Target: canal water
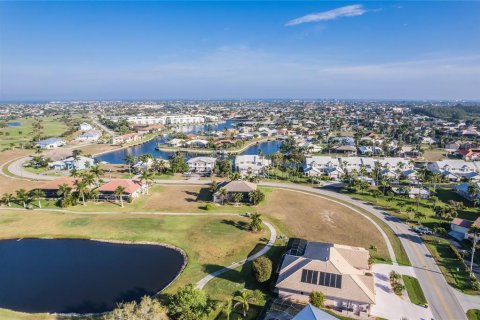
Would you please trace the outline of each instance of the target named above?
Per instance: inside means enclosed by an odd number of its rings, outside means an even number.
[[[179,273],[184,263],[184,257],[179,251],[163,246],[149,245],[118,244],[86,240],[58,239],[24,239],[20,241],[14,240],[0,240],[0,307],[25,312],[91,313],[113,310],[118,302],[138,300],[145,295],[153,295],[170,283]]]
[[[136,157],[147,153],[151,154],[156,158],[168,160],[172,153],[154,149],[159,144],[166,143],[165,138],[159,137],[146,142],[146,143],[110,152],[94,157],[98,161],[104,161],[113,164],[122,164],[126,162],[124,160],[127,155],[132,155]],[[226,129],[233,128],[238,121],[228,120],[226,122],[215,124],[209,124],[193,126],[186,126],[178,127],[176,130],[184,132],[187,134],[192,133],[196,133],[208,131],[222,131]],[[260,150],[265,155],[269,155],[274,153],[279,150],[281,143],[280,141],[266,141],[250,146],[240,154],[253,155],[259,154]],[[192,157],[201,156],[211,156],[203,153],[198,155],[194,152],[184,153],[187,160]]]

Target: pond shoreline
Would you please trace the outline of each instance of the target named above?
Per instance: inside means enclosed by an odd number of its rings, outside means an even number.
[[[0,239],[0,241],[9,241],[37,240],[81,240],[124,245],[145,245],[156,246],[171,249],[179,253],[183,257],[183,262],[178,272],[175,277],[160,290],[150,297],[156,297],[173,284],[182,274],[189,262],[188,256],[184,250],[171,244],[148,241],[130,241],[126,240],[104,239],[80,237],[67,238],[65,237],[27,237],[25,238],[6,238]],[[55,316],[68,317],[101,316],[111,312],[114,310],[109,310],[109,311],[93,313],[79,313],[71,312],[73,313],[51,312],[42,312],[42,313]],[[10,309],[6,308],[6,310],[10,310],[16,312],[21,312],[33,315],[37,312],[31,313],[32,312]]]

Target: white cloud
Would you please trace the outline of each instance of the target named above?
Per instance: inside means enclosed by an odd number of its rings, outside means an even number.
[[[291,20],[286,23],[286,26],[293,26],[305,23],[332,20],[342,17],[347,17],[358,16],[362,15],[368,11],[361,5],[355,4],[357,5],[350,5],[342,7],[327,11],[316,13],[310,14]]]

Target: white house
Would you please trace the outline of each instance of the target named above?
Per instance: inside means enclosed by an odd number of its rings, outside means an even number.
[[[94,159],[92,158],[87,157],[83,156],[79,156],[76,160],[74,157],[69,157],[63,160],[55,161],[49,164],[49,167],[54,169],[57,170],[70,170],[74,169],[79,170],[83,170],[88,168],[94,165]]]
[[[235,166],[235,170],[239,172],[241,176],[251,175],[256,176],[262,173],[271,163],[271,161],[262,156],[256,155],[236,155],[234,166]]]
[[[43,149],[54,149],[65,145],[66,143],[63,139],[57,138],[47,138],[49,139],[42,140],[36,143],[35,146],[35,147]]]
[[[458,218],[454,218],[451,223],[450,226],[451,232],[450,230],[449,235],[458,240],[463,240],[468,238],[468,235],[472,222],[464,219]]]
[[[319,176],[324,175],[329,177],[332,179],[338,179],[344,172],[340,165],[338,158],[334,158],[326,156],[314,156],[305,158],[304,171],[305,175],[310,176]]]
[[[77,141],[88,142],[93,142],[98,141],[101,136],[102,135],[98,132],[94,131],[89,131],[82,134],[76,139]]]
[[[87,131],[92,130],[92,126],[90,124],[83,122],[85,123],[81,123],[79,126],[80,130],[83,131]]]
[[[213,170],[216,162],[216,158],[210,157],[196,157],[188,160],[187,163],[189,167],[189,171],[191,172],[198,173],[211,173]]]
[[[199,139],[195,139],[193,140],[189,140],[185,142],[185,145],[189,147],[206,148],[208,144],[208,142],[207,140]]]
[[[474,172],[479,172],[477,165],[473,162],[468,162],[464,160],[456,160],[447,159],[439,161],[432,162],[427,165],[427,167],[430,171],[441,174],[446,177],[449,177],[449,180],[453,180],[455,181],[464,176],[470,174]]]

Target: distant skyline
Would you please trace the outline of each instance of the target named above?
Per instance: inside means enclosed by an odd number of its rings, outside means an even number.
[[[264,2],[206,2],[0,2],[0,100],[96,100],[227,99],[295,98],[302,99],[337,99],[464,100],[480,100],[480,2],[371,2],[324,1]]]

